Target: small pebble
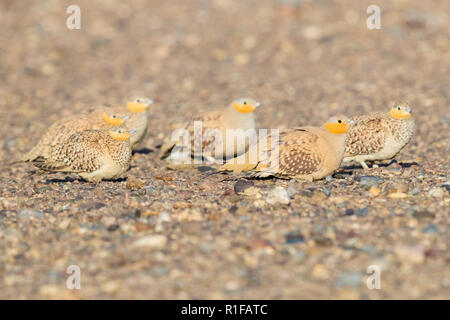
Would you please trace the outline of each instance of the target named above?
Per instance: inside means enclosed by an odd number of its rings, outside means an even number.
[[[370,187],[369,191],[372,195],[377,196],[381,193],[381,192],[380,188],[373,186],[371,187]]]
[[[423,263],[424,259],[424,251],[422,246],[420,245],[412,246],[402,245],[400,244],[395,246],[394,251],[398,258],[402,260],[403,262],[408,263],[419,264]]]
[[[286,234],[285,238],[286,244],[294,244],[304,242],[304,237],[298,232],[291,232],[287,234]]]
[[[378,187],[380,183],[384,181],[384,179],[379,177],[373,176],[361,176],[360,179],[360,185],[368,188],[373,187]]]
[[[285,204],[289,204],[290,201],[288,191],[284,188],[279,186],[270,190],[266,199],[266,202],[270,204],[274,204],[278,203]]]
[[[434,219],[435,215],[435,214],[431,212],[426,210],[421,210],[423,211],[417,211],[413,213],[413,217],[419,220],[430,220]]]
[[[24,209],[19,213],[18,217],[21,218],[32,218],[43,219],[44,217],[43,213],[37,210],[31,209]]]
[[[127,178],[127,180],[126,185],[127,189],[140,189],[144,186],[144,182],[141,180],[131,176]]]
[[[157,248],[165,247],[167,243],[167,237],[163,235],[150,235],[139,239],[134,242],[134,245],[138,247],[142,247]]]
[[[329,188],[322,188],[323,191],[326,196],[329,197],[331,194],[331,189]]]
[[[406,194],[402,192],[394,192],[389,194],[389,197],[395,199],[400,199],[407,198],[407,194]]]
[[[362,275],[361,273],[353,272],[347,272],[342,274],[337,278],[335,282],[335,286],[336,288],[349,287],[358,287],[362,285]]]
[[[295,188],[296,187],[291,186],[290,185],[287,189],[288,194],[290,198],[294,196],[297,192]]]
[[[356,214],[358,216],[363,217],[367,216],[369,212],[369,210],[366,206],[366,208],[360,208],[356,209],[355,215]]]
[[[444,195],[444,191],[443,189],[438,187],[435,187],[431,189],[428,193],[430,195],[437,198],[442,198]]]
[[[254,182],[249,180],[239,180],[235,183],[234,188],[234,192],[237,193],[242,193],[247,189],[253,186],[254,186]]]
[[[432,224],[430,224],[421,230],[425,233],[433,233],[438,234],[439,232],[439,231],[436,225]]]

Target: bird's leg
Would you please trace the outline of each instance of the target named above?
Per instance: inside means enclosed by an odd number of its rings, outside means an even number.
[[[369,168],[367,164],[366,164],[364,160],[360,160],[359,163],[362,167],[364,170],[370,169]]]
[[[217,161],[214,157],[210,156],[204,156],[203,159],[205,162],[205,164],[216,164],[217,162]]]

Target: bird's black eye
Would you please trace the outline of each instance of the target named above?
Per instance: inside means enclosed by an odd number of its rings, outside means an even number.
[[[112,118],[116,118],[118,116],[114,115],[113,114]]]
[[[401,108],[399,107],[396,109],[401,110]]]
[[[248,103],[245,101],[242,103],[245,105]]]
[[[342,123],[342,120],[338,120],[338,123]]]

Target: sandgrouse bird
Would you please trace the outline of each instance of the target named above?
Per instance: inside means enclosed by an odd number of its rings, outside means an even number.
[[[136,131],[136,134],[132,135],[130,142],[133,150],[135,149],[143,139],[146,133],[148,123],[147,110],[152,101],[145,98],[139,98],[135,100],[128,102],[126,108],[121,106],[109,107],[105,106],[97,107],[92,110],[58,120],[50,126],[42,136],[36,146],[27,153],[21,157],[19,162],[27,162],[32,161],[40,157],[47,158],[51,153],[53,147],[62,143],[74,133],[89,130],[106,130],[114,126],[119,126],[124,125],[127,129]]]
[[[406,145],[412,137],[414,131],[415,123],[411,113],[411,108],[405,104],[396,104],[389,112],[381,113],[375,113],[367,115],[358,116],[351,118],[357,123],[350,127],[347,137],[344,159],[344,162],[355,161],[359,163],[365,169],[369,169],[365,161],[385,160],[390,159],[397,155]]]
[[[130,138],[135,131],[119,127],[114,127],[108,130],[88,130],[75,133],[62,143],[52,148],[52,152],[48,158],[39,158],[32,161],[35,166],[46,171],[76,173],[87,181],[97,183],[103,180],[116,179],[128,169],[130,164],[132,151],[131,152]]]
[[[350,124],[350,120],[344,116],[340,115],[331,117],[322,127],[303,127],[280,130],[270,134],[264,144],[260,138],[255,149],[251,148],[247,153],[235,159],[231,160],[221,167],[221,171],[234,171],[234,173],[251,170],[250,176],[259,177],[265,177],[272,176],[289,179],[293,178],[301,180],[311,181],[321,179],[333,173],[339,168],[343,158],[345,146],[346,134]]]
[[[203,159],[211,163],[223,163],[223,159],[235,157],[245,153],[249,145],[253,143],[256,139],[254,112],[260,105],[260,103],[250,98],[241,98],[232,102],[228,106],[218,110],[207,113],[194,119],[186,124],[183,129],[175,131],[170,142],[165,144],[161,149],[162,158],[169,156],[171,161],[178,162],[182,162],[186,161],[190,164],[191,158]]]
[[[99,111],[88,114],[84,113],[64,118],[57,121],[50,126],[42,136],[35,147],[34,147],[27,153],[20,157],[20,162],[28,162],[33,161],[39,158],[48,158],[52,152],[53,148],[67,140],[72,134],[86,130],[106,130],[114,126],[118,126],[123,125],[125,120],[129,119],[129,115],[122,113],[113,113],[109,111]]]

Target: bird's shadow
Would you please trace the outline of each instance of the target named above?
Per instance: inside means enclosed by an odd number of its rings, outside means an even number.
[[[63,183],[69,183],[67,182],[73,183],[77,180],[80,181],[79,179],[68,176],[67,175],[64,179],[56,178],[46,179],[44,183],[45,184]],[[85,180],[80,180],[83,181]]]
[[[151,149],[147,148],[143,148],[141,149],[135,150],[131,153],[134,155],[135,154],[147,154],[154,153],[155,151]]]
[[[48,184],[67,183],[73,183],[76,181],[77,181],[82,184],[94,184],[96,183],[89,182],[81,178],[76,178],[68,176],[67,175],[64,179],[56,178],[46,179],[44,183],[48,185]],[[117,183],[126,181],[127,179],[127,177],[122,177],[120,178],[119,178],[111,180],[105,180],[103,181],[109,182],[113,182]]]
[[[392,165],[393,164],[397,163],[403,168],[401,169],[409,168],[412,166],[419,166],[419,163],[415,162],[416,161],[406,163],[402,162],[399,162],[395,160],[393,160],[387,163],[373,163],[378,165],[378,167],[382,168],[386,168]],[[361,165],[357,164],[353,165],[345,166],[341,167],[345,170],[356,170],[360,169],[361,170],[363,169]],[[371,169],[373,168],[373,164],[370,164],[369,169]]]

